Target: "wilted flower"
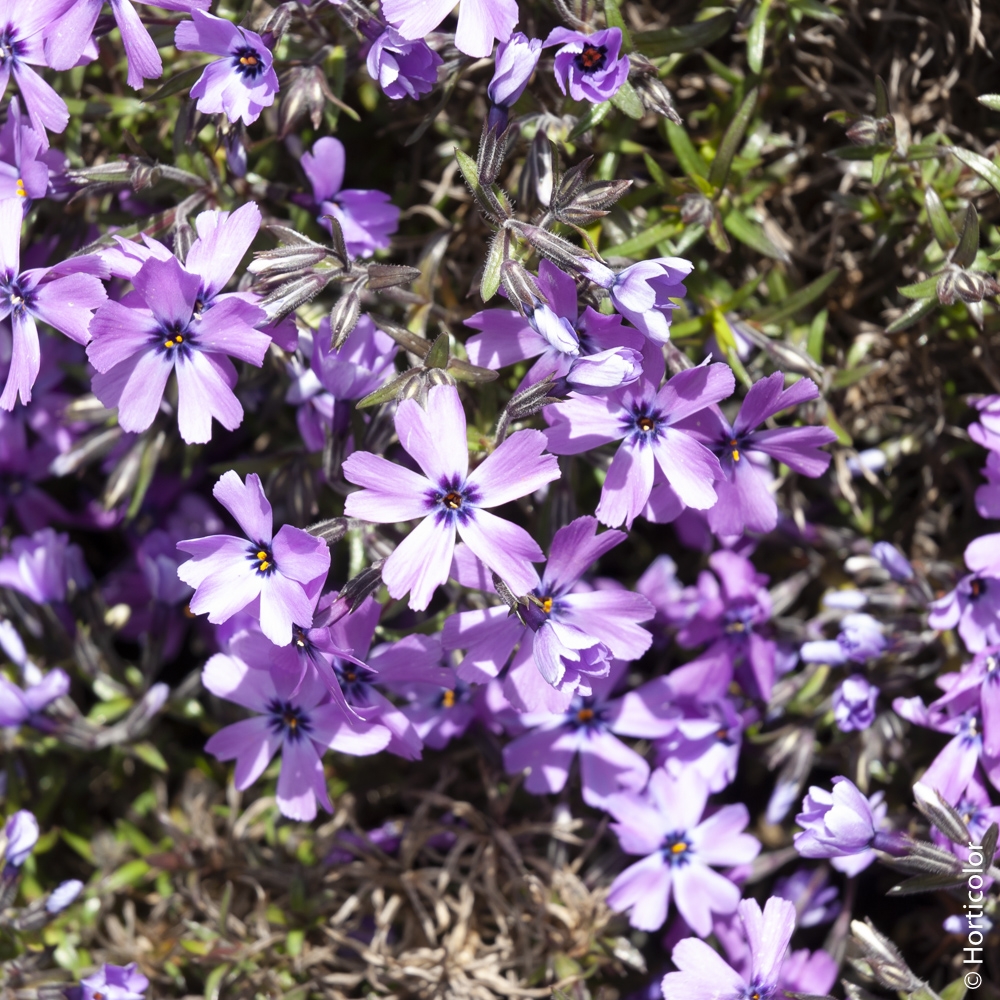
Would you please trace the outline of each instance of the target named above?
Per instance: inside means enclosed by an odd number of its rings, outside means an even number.
[[[421,39],[407,40],[394,27],[388,27],[373,41],[367,55],[366,65],[369,75],[378,82],[384,93],[391,99],[397,100],[406,97],[416,99],[432,90],[436,82],[438,68],[443,62],[442,58]]]

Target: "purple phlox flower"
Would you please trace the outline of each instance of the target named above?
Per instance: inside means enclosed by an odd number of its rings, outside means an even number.
[[[822,598],[822,604],[824,608],[845,611],[858,611],[868,603],[868,595],[859,589],[849,587],[842,589],[827,591]]]
[[[196,589],[190,604],[192,614],[208,613],[209,621],[219,624],[246,608],[259,617],[262,632],[277,645],[288,645],[292,639],[292,624],[307,625],[312,623],[314,605],[330,568],[330,551],[325,541],[287,524],[273,535],[272,509],[256,474],[247,475],[245,485],[234,471],[228,471],[216,483],[212,494],[233,516],[247,537],[216,535],[179,541],[176,547],[194,557],[177,568],[180,579]]]
[[[71,543],[67,535],[58,533],[51,528],[43,528],[29,537],[23,536],[14,539],[7,555],[0,559],[0,586],[9,587],[25,595],[37,604],[48,604],[52,602],[64,602],[72,589],[83,587],[89,584],[90,576],[79,547]]]
[[[175,47],[180,51],[204,52],[223,57],[210,63],[190,91],[190,96],[197,99],[197,109],[205,114],[224,113],[231,123],[241,120],[248,126],[257,119],[264,108],[271,105],[279,88],[278,78],[273,68],[272,54],[258,34],[235,25],[225,19],[208,14],[198,9],[192,9],[192,20],[180,23],[175,30]]]
[[[989,451],[986,464],[982,471],[982,475],[987,479],[987,483],[978,487],[975,496],[976,508],[982,518],[1000,518],[1000,451]]]
[[[895,851],[900,835],[885,831],[886,808],[881,791],[866,798],[848,778],[840,776],[833,778],[831,792],[813,785],[803,800],[802,811],[795,820],[803,829],[794,836],[794,844],[801,856],[809,858],[830,858],[834,869],[853,876],[866,868],[876,859],[875,849]]]
[[[592,281],[608,291],[615,309],[652,341],[661,344],[669,342],[671,314],[676,305],[672,300],[684,298],[686,292],[683,281],[693,268],[692,262],[679,258],[658,258],[639,262],[616,273],[606,265],[591,258],[578,258],[579,269]]]
[[[855,456],[848,457],[846,464],[849,472],[853,478],[859,478],[868,473],[879,473],[886,467],[888,460],[884,451],[880,448],[863,449]]]
[[[54,89],[30,67],[51,65],[43,50],[45,37],[54,22],[73,6],[76,0],[7,0],[0,12],[0,98],[5,92],[12,74],[24,101],[31,124],[45,148],[48,144],[46,130],[61,133],[69,122],[67,105]]]
[[[775,676],[775,642],[765,636],[763,628],[771,618],[771,601],[766,586],[768,577],[758,573],[747,558],[729,550],[721,550],[709,557],[709,564],[715,575],[706,571],[699,575],[697,587],[700,599],[697,609],[678,633],[678,641],[684,646],[710,645],[699,657],[669,673],[669,682],[677,697],[703,702],[715,701],[722,698],[737,671],[742,673],[741,684],[757,693],[762,700],[769,700]]]
[[[792,875],[776,880],[772,894],[795,904],[796,910],[797,926],[807,928],[830,922],[839,914],[841,907],[837,886],[828,884],[828,871],[825,866],[813,869],[799,868]]]
[[[0,200],[0,320],[10,317],[13,333],[13,352],[4,390],[0,397],[0,408],[12,410],[19,395],[24,405],[31,400],[31,390],[40,372],[41,356],[36,320],[43,321],[79,344],[85,344],[89,339],[93,311],[107,300],[106,292],[100,278],[109,275],[106,265],[94,254],[69,259],[52,267],[20,271],[20,237],[23,213],[20,199]]]
[[[975,653],[990,645],[1000,644],[1000,534],[982,535],[966,547],[965,554],[966,566],[973,572],[961,578],[953,591],[929,605],[930,611],[928,622],[932,628],[943,630],[956,628],[969,650]]]
[[[61,697],[69,691],[69,678],[65,672],[57,667],[33,683],[29,683],[23,690],[4,677],[0,676],[0,726],[31,726],[44,732],[52,728],[51,721],[45,718],[42,714],[50,703]]]
[[[716,503],[715,481],[722,475],[718,460],[708,448],[674,425],[695,412],[731,394],[735,384],[733,372],[726,364],[711,364],[682,371],[658,386],[665,367],[660,347],[648,344],[644,351],[643,374],[637,383],[602,397],[574,396],[543,411],[551,426],[546,430],[550,450],[556,454],[576,454],[616,440],[622,441],[608,471],[596,513],[599,521],[613,527],[624,523],[629,528],[648,502],[657,465],[680,499],[688,506],[705,509]]]
[[[803,662],[815,662],[833,665],[843,665],[850,662],[859,663],[881,656],[889,644],[883,633],[881,623],[867,613],[853,613],[845,616],[840,623],[841,630],[836,640],[817,640],[804,643],[799,653]]]
[[[56,175],[64,172],[67,161],[65,155],[60,150],[47,149],[43,138],[23,120],[19,100],[13,97],[8,106],[8,116],[0,131],[0,200],[17,199],[21,201],[22,209],[26,212],[32,201],[43,198],[50,193],[50,173]]]
[[[541,39],[529,38],[520,32],[516,32],[498,46],[495,55],[495,72],[487,90],[489,99],[495,107],[505,112],[511,108],[521,97],[538,63],[543,45]]]
[[[145,991],[149,985],[148,978],[139,972],[135,962],[123,967],[105,964],[96,972],[81,980],[80,986],[66,993],[72,1000],[144,1000]]]
[[[990,758],[1000,758],[1000,646],[993,645],[982,649],[957,673],[942,674],[935,683],[946,692],[928,707],[928,713],[934,714],[939,712],[954,713],[978,708],[982,721],[984,753]]]
[[[45,32],[44,51],[49,65],[58,70],[68,69],[78,64],[91,40],[98,17],[104,5],[104,0],[78,0]],[[120,30],[128,61],[127,85],[138,90],[147,78],[159,78],[162,74],[162,63],[155,43],[129,0],[111,0],[112,13]],[[209,7],[210,0],[142,0],[163,9],[188,12]]]
[[[107,407],[118,407],[119,424],[125,430],[138,433],[149,427],[159,411],[170,372],[176,373],[178,427],[186,443],[207,443],[212,437],[212,417],[230,431],[241,424],[244,410],[232,390],[238,376],[229,355],[260,367],[271,339],[254,327],[266,318],[262,309],[236,296],[217,302],[208,311],[199,309],[202,277],[185,270],[177,260],[148,259],[133,277],[136,295],[130,297],[130,304],[109,300],[96,312],[87,356],[97,371],[92,380],[93,391]]]
[[[842,732],[848,732],[868,729],[875,720],[877,699],[879,694],[879,688],[869,683],[865,677],[859,674],[853,674],[844,680],[835,690],[832,697],[832,704],[835,723]]]
[[[301,164],[313,188],[313,198],[319,210],[319,216],[331,215],[340,223],[348,254],[370,258],[376,250],[390,246],[390,237],[398,228],[400,209],[390,202],[390,196],[381,191],[369,189],[342,189],[345,167],[345,152],[343,144],[334,137],[322,137],[313,145],[312,152],[302,153]],[[329,231],[331,227],[327,220],[320,218],[320,224]]]
[[[10,816],[6,821],[4,828],[5,844],[3,858],[5,871],[20,868],[33,850],[39,838],[39,825],[34,815],[26,810],[19,810]]]
[[[667,1000],[776,1000],[781,994],[779,985],[781,969],[795,925],[795,908],[789,901],[772,896],[767,900],[763,913],[755,899],[744,899],[737,907],[750,948],[750,973],[743,976],[725,962],[720,955],[703,941],[695,938],[686,938],[678,943],[671,954],[678,971],[669,973],[663,978],[663,997]]]
[[[787,954],[781,966],[778,983],[780,990],[817,996],[827,996],[837,980],[839,969],[838,961],[824,949],[818,949],[811,952],[807,949],[798,949]]]
[[[783,373],[777,372],[756,382],[750,389],[733,424],[729,423],[717,407],[706,408],[680,425],[709,447],[720,460],[724,477],[715,487],[720,501],[708,512],[709,525],[717,536],[739,536],[746,530],[768,533],[777,526],[778,510],[771,488],[771,477],[764,456],[770,456],[802,475],[817,477],[826,471],[832,458],[819,447],[836,440],[835,434],[827,427],[790,427],[756,430],[764,421],[785,410],[818,397],[819,391],[812,379],[802,378],[785,390]]]
[[[641,352],[644,342],[641,335],[623,326],[619,316],[604,316],[588,306],[580,314],[576,287],[573,279],[546,260],[541,260],[538,272],[538,286],[545,298],[527,318],[510,309],[488,309],[475,314],[464,324],[482,332],[470,338],[465,345],[472,364],[496,369],[538,357],[520,384],[519,390],[535,384],[550,375],[560,379],[569,377],[580,383],[581,391],[588,392],[588,386],[601,392],[632,381],[641,373]]]
[[[439,637],[413,634],[393,643],[385,643],[369,649],[382,608],[373,598],[368,598],[355,612],[339,619],[330,626],[330,640],[337,649],[353,651],[354,657],[349,659],[338,653],[332,657],[332,666],[351,712],[369,722],[385,727],[392,735],[386,750],[407,759],[420,759],[423,743],[417,728],[409,717],[392,703],[379,688],[384,686],[395,692],[405,692],[415,685],[453,688],[455,683],[454,671],[440,666],[441,646]]]
[[[445,650],[460,649],[467,651],[457,670],[458,678],[481,684],[498,675],[520,642],[504,684],[505,696],[521,711],[567,712],[573,697],[593,695],[592,682],[609,674],[612,658],[627,661],[639,658],[650,646],[653,636],[639,624],[652,616],[652,607],[643,596],[624,590],[591,590],[580,585],[581,578],[594,561],[625,539],[624,532],[612,531],[597,534],[597,521],[591,517],[578,518],[555,533],[542,579],[524,591],[530,596],[523,614],[525,625],[509,614],[506,605],[455,614],[445,622],[441,637]]]
[[[438,67],[443,63],[442,58],[421,39],[407,40],[394,28],[389,26],[372,43],[367,55],[366,65],[369,75],[378,82],[386,96],[394,100],[409,97],[415,99],[430,92],[436,84]]]
[[[703,937],[712,932],[712,913],[730,913],[737,909],[741,893],[736,884],[712,868],[750,863],[760,851],[760,842],[744,831],[749,822],[749,812],[743,804],[727,805],[705,815],[709,788],[693,770],[675,777],[660,769],[653,773],[644,796],[625,793],[611,796],[603,805],[618,821],[612,825],[624,852],[646,856],[620,873],[608,891],[608,906],[619,912],[629,912],[630,924],[640,930],[655,931],[666,921],[671,894],[682,917],[694,932]]]
[[[582,793],[585,802],[597,808],[606,808],[610,796],[627,789],[636,793],[645,787],[650,769],[641,756],[619,740],[615,734],[648,738],[662,735],[673,724],[658,704],[659,691],[647,684],[622,698],[611,700],[611,693],[621,680],[627,665],[615,660],[606,677],[594,679],[591,684],[593,695],[573,697],[566,711],[557,713],[539,712],[523,714],[518,722],[530,730],[504,746],[504,765],[510,774],[529,769],[524,788],[536,794],[557,793],[565,786],[574,757],[580,755]]]
[[[908,559],[894,546],[888,542],[881,541],[873,544],[871,554],[888,574],[897,582],[905,583],[913,579],[914,571]]]
[[[352,718],[330,699],[327,687],[316,673],[308,672],[297,686],[284,672],[254,669],[236,656],[219,653],[213,656],[203,669],[202,682],[211,693],[258,713],[255,717],[227,726],[210,738],[204,749],[221,760],[236,760],[235,785],[241,791],[255,782],[279,749],[282,753],[282,766],[277,785],[277,801],[283,816],[308,822],[316,816],[316,801],[328,812],[332,811],[320,757],[328,748],[356,755],[369,755],[387,747],[390,735],[381,727],[371,726]]]
[[[494,39],[505,42],[510,38],[519,16],[516,0],[461,0],[455,42],[459,51],[476,58],[490,57]],[[455,7],[453,0],[382,0],[382,14],[406,39],[421,39],[436,28]]]
[[[674,728],[668,735],[657,742],[655,748],[657,765],[676,775],[691,768],[702,776],[712,794],[720,792],[735,780],[741,747],[745,721],[729,698],[723,698],[718,701],[702,705],[688,702],[678,706]],[[668,697],[672,699],[673,694],[668,677],[658,679],[669,693]]]
[[[968,429],[970,437],[974,442],[987,449],[994,452],[1000,451],[1000,395],[983,396],[970,404],[979,412],[979,422],[971,424]]]
[[[972,843],[983,843],[982,838],[992,823],[1000,822],[1000,806],[993,805],[981,771],[977,769],[966,788],[954,803],[954,807],[961,817],[969,831]],[[969,843],[954,843],[945,835],[932,825],[930,833],[934,842],[952,852],[963,861],[968,859]]]
[[[422,475],[368,452],[354,452],[342,465],[346,479],[365,488],[346,497],[345,515],[377,523],[422,519],[386,560],[381,573],[391,596],[399,598],[410,592],[410,608],[424,611],[438,586],[448,579],[457,532],[478,557],[517,593],[528,593],[538,581],[531,563],[544,557],[538,545],[524,529],[486,510],[534,492],[560,476],[556,457],[543,454],[547,440],[540,431],[526,430],[513,433],[470,474],[469,470],[466,419],[457,390],[452,386],[434,386],[428,393],[426,410],[410,398],[399,403],[394,421],[400,443],[421,468]]]
[[[405,828],[401,820],[388,820],[381,826],[365,831],[363,837],[350,830],[342,829],[337,832],[334,838],[334,846],[324,859],[325,864],[338,866],[348,864],[358,857],[371,852],[372,845],[382,852],[391,856],[396,855],[401,844]]]
[[[436,750],[442,749],[453,740],[462,736],[479,715],[479,710],[476,704],[476,689],[457,679],[453,688],[442,688],[425,685],[409,685],[406,692],[411,701],[401,709],[413,726],[424,745]]]
[[[966,937],[970,930],[976,929],[980,930],[985,934],[994,928],[993,921],[984,914],[971,915],[963,914],[953,914],[945,919],[942,923],[942,928],[949,933]]]
[[[45,906],[46,912],[52,915],[60,913],[73,903],[83,890],[83,884],[80,880],[72,879],[61,883],[51,892],[46,900]]]
[[[588,34],[557,26],[550,33],[544,43],[545,47],[556,45],[561,46],[555,54],[554,69],[557,83],[562,93],[567,94],[574,100],[599,104],[611,99],[627,79],[630,66],[628,55],[621,55],[622,35],[620,28],[614,27]]]
[[[314,368],[306,359],[315,356],[320,347],[311,330],[305,330],[300,333],[297,352],[285,363],[290,385],[284,398],[286,402],[296,407],[296,420],[299,432],[307,449],[312,452],[323,451],[328,435],[333,433],[337,411],[335,397],[324,388]],[[323,338],[322,326],[315,336]]]
[[[656,557],[637,582],[636,590],[648,599],[655,609],[656,615],[651,626],[658,640],[665,638],[668,631],[684,624],[695,614],[700,603],[700,598],[696,588],[684,586],[677,576],[677,566],[673,559],[665,554]]]
[[[157,529],[148,533],[143,539],[136,552],[136,560],[148,588],[151,599],[157,602],[173,606],[187,602],[191,595],[191,587],[179,579],[177,571],[184,558],[178,554],[176,544],[178,539],[169,532]]]

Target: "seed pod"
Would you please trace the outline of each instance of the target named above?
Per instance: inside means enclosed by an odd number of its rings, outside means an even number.
[[[344,290],[331,311],[330,316],[331,342],[330,349],[335,350],[339,349],[356,326],[361,316],[361,282],[356,281]]]

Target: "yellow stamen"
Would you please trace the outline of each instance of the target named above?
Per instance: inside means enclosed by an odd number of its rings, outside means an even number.
[[[257,58],[252,55],[248,55],[240,57],[240,64],[247,66],[256,66],[258,62]]]
[[[734,438],[730,441],[730,445],[732,448],[732,457],[735,463],[740,460],[740,454],[737,448],[736,449],[737,442]]]
[[[547,596],[541,601],[542,610],[547,614],[551,613],[552,608],[553,604],[553,600],[551,596]]]
[[[590,722],[594,717],[594,713],[592,709],[584,708],[577,713],[578,721],[583,722]]]
[[[684,852],[688,850],[688,845],[684,842],[679,842],[672,845],[670,849],[672,854],[679,854]]]
[[[16,194],[20,197],[27,197],[26,191],[24,187],[23,179],[18,178],[16,182]]]
[[[443,707],[448,708],[454,707],[455,703],[455,693],[451,690],[446,690],[443,695],[442,702]]]

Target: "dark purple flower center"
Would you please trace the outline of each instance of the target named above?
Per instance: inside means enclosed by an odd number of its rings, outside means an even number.
[[[161,325],[160,330],[155,334],[153,343],[156,350],[166,355],[169,361],[175,362],[189,355],[194,344],[194,338],[190,333],[187,325],[175,323],[170,326]]]
[[[286,739],[294,742],[311,731],[311,720],[304,710],[288,702],[275,698],[267,705],[267,711],[270,717],[269,724],[272,730]]]
[[[726,634],[735,639],[741,639],[747,637],[753,630],[753,621],[756,610],[754,605],[743,604],[727,609],[722,616],[722,625]]]
[[[259,575],[269,576],[276,571],[276,564],[270,548],[263,543],[254,543],[249,546],[248,557],[254,569]]]
[[[0,67],[10,62],[17,66],[25,50],[25,43],[17,38],[17,27],[9,23],[0,33]]]
[[[593,697],[575,697],[566,713],[566,720],[573,728],[605,729],[605,708],[597,703]]]
[[[962,726],[959,732],[962,742],[967,746],[971,748],[980,746],[982,739],[982,730],[981,721],[978,713],[974,712],[968,712],[963,719]]]
[[[742,988],[741,992],[734,997],[733,1000],[770,1000],[775,994],[775,989],[772,985],[762,984],[755,980]]]
[[[574,61],[579,69],[584,73],[591,74],[603,69],[607,61],[607,45],[595,46],[591,44],[586,44],[580,53],[575,56]]]
[[[987,588],[987,584],[985,580],[981,578],[973,578],[969,583],[969,598],[970,602],[975,601],[982,597],[986,592]]]
[[[255,49],[249,46],[245,46],[236,50],[232,55],[234,69],[245,79],[254,80],[265,71],[264,57]]]
[[[439,488],[430,492],[427,498],[434,508],[437,519],[453,525],[456,520],[464,525],[471,516],[473,508],[479,500],[479,492],[454,477],[450,480],[444,480],[439,483]]]
[[[376,677],[376,672],[369,667],[334,658],[333,665],[334,671],[347,700],[350,704],[365,705],[369,703],[369,689]]]
[[[19,276],[15,276],[9,271],[0,281],[0,292],[7,300],[14,315],[22,315],[30,310],[34,300],[34,293],[25,289]]]
[[[672,867],[679,867],[688,864],[693,854],[692,848],[687,832],[673,832],[665,836],[661,848],[662,855]]]
[[[659,435],[660,414],[650,410],[648,404],[638,404],[634,410],[623,418],[624,427],[627,436],[631,437],[632,441],[640,445],[651,444]]]

